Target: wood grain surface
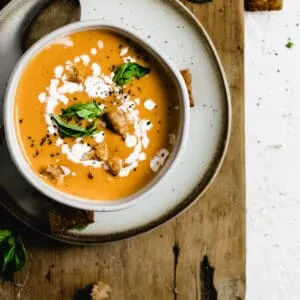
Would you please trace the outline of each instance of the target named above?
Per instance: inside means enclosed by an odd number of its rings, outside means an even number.
[[[180,217],[149,233],[126,240],[105,245],[90,247],[81,247],[67,246],[50,241],[26,229],[3,211],[0,211],[0,218],[2,225],[15,223],[15,228],[22,232],[30,253],[30,258],[25,269],[17,276],[18,280],[26,284],[19,286],[6,281],[0,288],[0,299],[24,299],[28,300],[59,299],[76,299],[76,292],[93,282],[100,280],[108,283],[113,288],[112,299],[139,300],[171,299],[182,300],[196,299],[207,300],[242,300],[245,296],[245,164],[244,149],[244,107],[243,96],[244,88],[243,49],[244,45],[243,14],[243,0],[215,0],[211,3],[199,4],[183,1],[201,21],[211,36],[219,52],[227,74],[232,94],[233,114],[233,128],[229,151],[221,171],[213,185],[202,199]]]

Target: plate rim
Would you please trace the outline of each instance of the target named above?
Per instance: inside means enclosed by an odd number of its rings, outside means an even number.
[[[75,245],[94,245],[114,242],[133,237],[137,235],[147,233],[171,221],[185,212],[203,197],[212,184],[219,173],[227,152],[230,140],[232,119],[231,98],[230,88],[228,83],[226,74],[222,64],[221,60],[212,40],[205,28],[188,7],[179,0],[164,0],[176,9],[183,11],[186,17],[195,23],[191,25],[197,27],[204,40],[217,68],[221,82],[223,91],[225,108],[224,117],[224,123],[222,135],[213,160],[200,183],[198,183],[187,197],[180,203],[160,217],[142,226],[122,232],[118,232],[110,234],[104,234],[100,236],[94,235],[85,236],[76,234],[69,232],[59,235],[48,232],[46,228],[42,229],[37,228],[42,224],[37,224],[31,217],[23,213],[22,209],[16,205],[11,205],[11,201],[8,200],[12,198],[1,185],[0,188],[6,195],[0,203],[0,205],[10,212],[14,217],[36,232],[54,240]],[[12,9],[14,5],[18,6],[18,0],[13,0],[0,11],[0,18]]]

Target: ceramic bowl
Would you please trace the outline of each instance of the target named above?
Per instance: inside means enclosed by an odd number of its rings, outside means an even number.
[[[116,24],[106,21],[88,21],[73,23],[63,27],[47,35],[32,46],[21,58],[13,71],[8,84],[4,101],[4,123],[6,139],[9,151],[12,159],[19,171],[30,184],[46,196],[62,204],[81,209],[99,211],[112,211],[124,209],[129,207],[138,201],[142,201],[151,196],[151,192],[160,182],[163,176],[172,169],[176,168],[186,145],[189,125],[189,113],[190,109],[187,89],[184,81],[179,71],[163,54],[134,33],[124,28],[120,24]],[[54,187],[48,184],[33,171],[27,161],[18,141],[18,134],[15,122],[14,114],[16,90],[22,74],[27,65],[42,49],[56,40],[76,32],[90,29],[105,29],[119,34],[132,40],[147,52],[166,70],[174,84],[179,101],[180,116],[180,120],[178,136],[175,146],[169,158],[162,169],[150,183],[142,189],[128,197],[117,200],[110,201],[103,199],[96,200],[91,200],[71,195],[60,191]]]

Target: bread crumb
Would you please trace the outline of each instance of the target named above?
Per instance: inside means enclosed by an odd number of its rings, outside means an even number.
[[[102,300],[109,299],[111,298],[111,294],[112,290],[110,286],[107,284],[100,281],[96,284],[94,284],[90,295],[92,300]]]
[[[80,84],[81,83],[83,83],[85,79],[84,73],[76,67],[74,67],[73,66],[72,71],[70,71],[67,75],[67,81]]]

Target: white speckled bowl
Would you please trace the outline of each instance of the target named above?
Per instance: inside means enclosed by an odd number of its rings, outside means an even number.
[[[22,56],[11,75],[6,92],[4,103],[4,124],[7,143],[10,154],[14,163],[20,172],[28,181],[33,186],[42,193],[54,200],[60,203],[77,208],[88,210],[102,211],[114,211],[128,208],[136,202],[145,200],[149,195],[157,186],[164,175],[171,169],[178,167],[177,163],[184,150],[186,145],[189,125],[190,112],[188,93],[183,79],[178,69],[156,49],[149,45],[147,42],[119,24],[116,24],[110,21],[100,21],[97,20],[74,23],[61,28],[49,34],[40,40],[35,44]],[[128,197],[119,200],[109,201],[101,199],[98,201],[81,198],[60,191],[54,187],[48,184],[33,171],[27,161],[18,141],[18,132],[14,122],[15,96],[17,87],[21,76],[28,63],[39,51],[52,42],[57,39],[75,32],[89,29],[105,29],[115,32],[131,39],[145,50],[156,59],[159,64],[166,70],[174,84],[179,101],[180,107],[180,119],[179,130],[176,144],[169,158],[162,169],[150,183],[138,192]]]

